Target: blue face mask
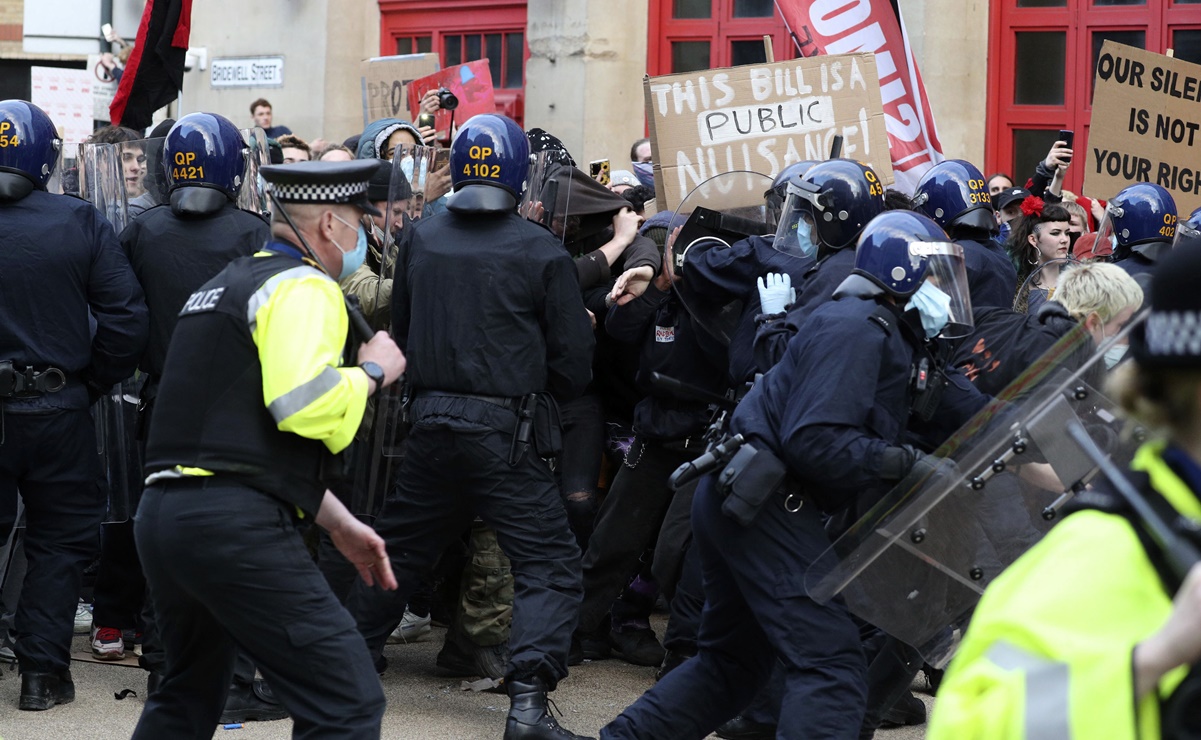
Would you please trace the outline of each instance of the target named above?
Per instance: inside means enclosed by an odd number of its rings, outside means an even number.
[[[640,184],[653,189],[654,185],[653,163],[645,162],[639,162],[637,163],[632,163],[635,176],[638,180]]]
[[[1007,242],[1011,233],[1011,228],[1009,222],[1005,222],[1000,225],[998,238],[1001,243]]]
[[[918,311],[927,339],[932,339],[940,333],[949,321],[951,298],[944,292],[926,279],[911,298],[905,310],[914,309]]]
[[[798,220],[796,231],[798,247],[803,256],[811,258],[817,253],[817,247],[812,238],[812,225],[805,217]]]
[[[337,279],[341,281],[351,275],[364,263],[368,244],[366,230],[360,222],[357,227],[357,240],[354,249],[347,253],[336,240],[335,245],[342,253],[342,267]],[[348,226],[355,226],[335,215],[336,219]]]

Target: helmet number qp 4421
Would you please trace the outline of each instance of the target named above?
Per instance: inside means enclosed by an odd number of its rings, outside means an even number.
[[[173,180],[194,180],[198,179],[202,180],[205,178],[203,166],[182,166],[172,168],[172,176]]]

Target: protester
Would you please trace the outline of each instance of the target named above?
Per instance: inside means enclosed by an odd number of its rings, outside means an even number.
[[[265,99],[259,98],[250,104],[250,112],[252,116],[254,125],[263,128],[268,137],[276,139],[285,135],[289,135],[293,133],[287,126],[273,124],[273,109],[271,103]]]

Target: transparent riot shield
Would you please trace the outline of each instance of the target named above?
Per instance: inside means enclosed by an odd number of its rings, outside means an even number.
[[[245,169],[241,188],[238,195],[237,204],[239,208],[266,217],[270,216],[270,201],[267,194],[266,183],[259,173],[261,167],[270,164],[270,154],[266,133],[260,126],[241,131],[246,146],[245,153]]]
[[[437,154],[433,148],[402,145],[396,148],[391,163],[380,163],[388,169],[388,202],[375,202],[384,215],[363,217],[368,233],[369,252],[364,267],[342,283],[343,291],[360,303],[370,324],[377,330],[388,330],[393,279],[404,279],[397,271],[398,244],[414,217],[420,217]],[[403,460],[407,430],[403,417],[405,399],[403,383],[398,382],[376,394],[368,403],[354,442],[343,455],[342,478],[335,491],[357,517],[370,522],[379,512]]]
[[[69,145],[64,143],[59,150],[56,163],[46,186],[47,192],[53,194],[79,196],[79,180],[78,145],[73,144]]]
[[[528,219],[547,225],[545,203],[556,203],[558,186],[547,189],[550,175],[562,165],[555,159],[559,152],[545,150],[531,155],[529,172],[527,177],[526,186],[519,204],[519,213]]]
[[[446,150],[425,146],[414,146],[405,144],[400,146],[393,154],[394,167],[399,167],[403,179],[395,181],[390,193],[389,223],[392,235],[398,234],[409,221],[419,220],[423,216],[426,204],[436,200],[446,193],[441,191],[450,184],[447,178],[439,184],[437,170],[443,168]],[[402,213],[407,216],[407,221],[402,217]],[[406,190],[404,183],[410,185]]]
[[[1083,326],[1068,334],[937,451],[938,465],[920,466],[848,529],[810,569],[805,577],[810,595],[821,603],[840,595],[856,615],[922,652],[926,661],[938,667],[948,662],[984,589],[1000,572],[1041,539],[1059,517],[1062,506],[1090,483],[1097,470],[1087,455],[1065,432],[1068,421],[1079,421],[1118,465],[1127,464],[1146,434],[1135,425],[1126,423],[1116,414],[1117,404],[1100,390],[1105,379],[1104,350],[1122,340],[1146,315],[1137,316],[1119,335],[1095,350]]]
[[[668,228],[668,238],[673,288],[696,324],[724,346],[728,346],[745,307],[741,299],[718,301],[689,289],[687,264],[690,258],[712,249],[727,249],[736,242],[751,236],[773,235],[776,229],[774,214],[765,205],[764,194],[770,190],[773,179],[765,174],[747,171],[737,171],[718,175],[700,184],[687,195],[675,211]]]
[[[1022,313],[1036,313],[1046,301],[1054,299],[1054,287],[1047,287],[1052,272],[1059,277],[1082,262],[1068,256],[1069,258],[1051,260],[1033,270],[1020,285],[1014,299],[1013,310]]]
[[[78,145],[78,181],[80,197],[94,205],[119,234],[128,222],[128,206],[126,190],[125,173],[122,161],[123,152],[120,144],[89,144]],[[134,161],[134,169],[129,176],[143,179],[144,169],[139,175],[136,155]]]
[[[168,164],[163,161],[165,138],[159,137],[120,144],[122,166],[126,192],[128,219],[133,220],[149,209],[167,202],[168,180]]]
[[[129,519],[143,488],[141,452],[138,442],[140,434],[139,391],[143,379],[135,376],[115,386],[92,406],[97,443],[97,453],[100,457],[102,474],[100,483],[106,490],[108,505],[105,523],[123,522]]]

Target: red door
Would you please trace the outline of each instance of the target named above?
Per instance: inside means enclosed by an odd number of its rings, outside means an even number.
[[[1075,149],[1082,153],[1086,149],[1092,110],[1092,91],[1096,58],[1104,40],[1109,39],[1162,54],[1172,47],[1177,57],[1201,64],[1201,0],[993,0],[990,13],[990,57],[986,150],[986,174],[1004,172],[1012,176],[1017,184],[1023,184],[1054,142],[1061,128],[1075,131]],[[1065,187],[1079,194],[1085,172],[1079,166],[1069,170]],[[1113,193],[1096,193],[1097,197],[1109,197]]]
[[[774,0],[651,0],[650,7],[647,68],[651,76],[765,62],[763,35],[772,35],[774,56],[777,61],[796,58],[797,54],[783,21],[776,10]]]
[[[381,15],[381,55],[437,51],[444,67],[485,58],[489,60],[498,112],[503,113],[523,125],[524,103],[524,68],[528,53],[525,36],[528,6],[523,0],[379,0]]]

